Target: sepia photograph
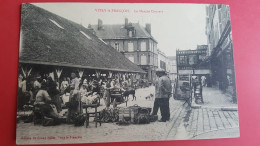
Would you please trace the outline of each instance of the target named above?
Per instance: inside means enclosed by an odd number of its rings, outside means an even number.
[[[130,3],[22,3],[21,8],[21,18],[18,74],[16,132],[16,143],[21,145],[30,144],[51,144],[92,143],[181,140],[228,138],[235,138],[240,136],[233,50],[230,10],[228,5],[216,4],[192,4]]]

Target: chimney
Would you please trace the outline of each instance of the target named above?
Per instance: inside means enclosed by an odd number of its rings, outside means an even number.
[[[95,31],[94,30],[91,25],[90,23],[87,28],[90,32],[96,35]]]
[[[98,30],[102,29],[103,25],[102,27],[103,23],[101,19],[98,19]]]
[[[148,33],[151,34],[151,24],[149,24],[147,23],[145,28]]]
[[[128,18],[125,18],[125,27],[129,26],[128,25]]]

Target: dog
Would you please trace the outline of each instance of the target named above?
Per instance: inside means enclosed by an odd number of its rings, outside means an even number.
[[[146,101],[148,99],[153,100],[154,95],[152,94],[149,95],[145,97]]]
[[[123,95],[126,101],[127,100],[128,100],[129,95],[132,95],[133,96],[133,100],[131,101],[136,100],[135,91],[135,89],[130,89],[132,90],[128,90],[124,91]]]

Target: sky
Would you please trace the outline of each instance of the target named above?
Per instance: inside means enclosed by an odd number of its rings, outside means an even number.
[[[151,23],[151,32],[153,37],[157,40],[158,44],[158,48],[162,51],[168,56],[176,56],[176,49],[196,49],[196,45],[202,45],[207,44],[206,33],[205,35],[206,21],[206,4],[148,4],[110,3],[35,3],[35,5],[45,9],[58,15],[87,27],[89,23],[95,26],[100,18],[103,22],[103,24],[124,24],[125,18],[128,18],[128,21],[134,23],[140,23],[143,27],[147,23]]]

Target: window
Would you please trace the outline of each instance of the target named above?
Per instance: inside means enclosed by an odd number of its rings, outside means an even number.
[[[196,64],[197,62],[197,56],[195,55],[189,55],[189,64],[192,65]]]
[[[179,56],[179,64],[187,64],[187,57],[185,56]]]
[[[145,55],[141,55],[141,65],[147,65],[147,59]]]
[[[131,29],[129,32],[129,37],[132,37],[133,35],[133,31]]]
[[[62,29],[65,29],[55,21],[51,19],[48,19],[57,26]]]
[[[80,31],[81,33],[82,34],[86,37],[91,40],[91,37],[87,35],[87,34],[82,31]]]
[[[151,57],[152,56],[148,55],[148,64],[151,64]]]
[[[128,58],[130,61],[134,63],[134,57],[133,56],[129,56]]]
[[[166,63],[164,61],[160,60],[160,68],[166,70]]]
[[[154,55],[152,55],[151,57],[150,55],[150,60],[149,64],[151,65],[155,65],[154,60]]]
[[[152,42],[150,42],[149,45],[149,50],[152,50]]]
[[[119,43],[116,42],[115,45],[115,49],[118,51],[120,51],[119,47]]]
[[[158,66],[158,58],[156,57],[154,58],[155,62],[155,66]]]
[[[141,51],[146,51],[146,42],[141,42]]]
[[[131,42],[129,42],[128,45],[128,49],[129,53],[130,51],[134,51],[133,43]]]
[[[153,52],[156,53],[157,53],[157,44],[155,43]]]

